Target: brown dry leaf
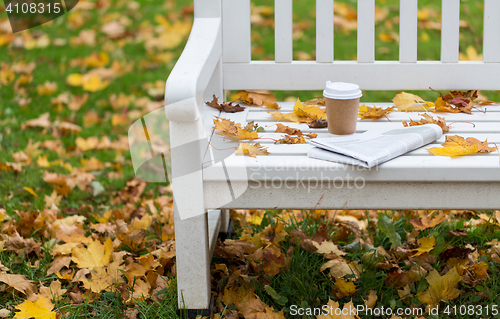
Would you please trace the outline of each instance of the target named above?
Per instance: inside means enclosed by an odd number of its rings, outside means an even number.
[[[90,290],[95,293],[99,293],[104,290],[111,286],[114,282],[113,276],[112,276],[106,271],[105,267],[95,267],[91,272],[92,280],[85,277],[82,278],[78,281],[81,281],[86,289]]]
[[[468,91],[452,91],[448,94],[444,95],[440,93],[440,97],[436,101],[436,111],[449,112],[455,113],[460,112],[471,114],[471,111],[474,105],[474,101],[478,96],[478,90],[470,90]]]
[[[439,125],[442,129],[444,133],[449,132],[449,128],[446,124],[445,118],[441,117],[438,116],[436,121],[432,116],[431,116],[427,114],[420,115],[423,117],[420,121],[416,122],[411,119],[410,120],[409,122],[403,121],[402,122],[405,127],[412,126],[428,124],[430,124],[430,123]]]
[[[462,137],[456,135],[454,136],[447,136],[445,141],[440,148],[433,148],[427,149],[432,155],[439,156],[448,156],[452,157],[472,154],[477,153],[489,153],[498,149],[495,147],[489,147],[487,140],[483,142],[471,137],[465,139]]]
[[[276,133],[285,133],[289,135],[294,135],[301,136],[303,135],[301,131],[298,129],[296,129],[277,123],[277,128],[275,132]]]
[[[437,270],[433,269],[426,278],[426,279],[429,284],[429,288],[425,291],[418,293],[417,296],[420,302],[428,304],[431,307],[435,307],[441,301],[447,302],[456,298],[460,295],[461,291],[456,288],[457,284],[461,281],[463,277],[459,275],[456,267],[453,267],[443,276],[440,275]]]
[[[280,248],[271,243],[266,246],[267,247],[262,247],[250,255],[246,256],[247,259],[251,261],[252,266],[256,272],[263,272],[269,276],[274,276],[279,273],[286,268],[287,263],[287,259],[285,255],[281,252]]]
[[[237,104],[233,105],[232,102],[223,102],[222,104],[218,102],[218,98],[217,98],[214,93],[213,98],[214,99],[210,102],[206,102],[207,105],[219,110],[222,111],[229,113],[234,113],[244,111],[245,108],[240,106]]]
[[[378,291],[372,290],[369,291],[368,299],[366,300],[365,301],[365,306],[369,309],[370,309],[374,308],[378,299],[377,292]]]
[[[316,253],[325,254],[333,254],[337,256],[345,256],[347,253],[344,252],[339,249],[337,245],[330,241],[325,241],[320,244],[316,242],[313,242],[313,244],[317,249]]]
[[[52,124],[49,119],[49,114],[48,112],[43,114],[39,117],[35,119],[29,120],[23,124],[26,126],[29,127],[38,127],[47,128],[51,126]]]
[[[328,122],[325,120],[320,119],[316,119],[309,123],[308,124],[309,128],[327,128],[328,126]]]
[[[253,144],[247,143],[240,143],[240,144],[236,151],[235,155],[240,156],[248,156],[252,157],[261,156],[265,156],[269,155],[269,152],[268,152],[266,147],[264,147],[258,143]]]
[[[286,135],[285,137],[275,142],[275,144],[306,144],[306,142],[303,136],[292,136]]]
[[[394,99],[392,100],[399,111],[428,111],[430,107],[434,107],[434,103],[424,101],[423,99],[416,95],[404,92],[403,92],[396,95]]]
[[[442,222],[446,219],[446,215],[441,211],[440,212],[426,213],[424,213],[420,220],[412,220],[410,221],[414,228],[419,231],[434,227],[436,226]]]
[[[68,256],[58,256],[54,258],[54,259],[51,263],[49,268],[47,271],[47,275],[58,273],[64,267],[69,268],[70,263],[72,259]]]
[[[309,100],[305,102],[304,103],[304,104],[309,105],[317,105],[324,106],[326,105],[324,96],[323,98],[318,98]]]
[[[222,135],[231,139],[236,140],[250,140],[259,139],[258,134],[254,126],[250,123],[244,128],[242,128],[240,123],[234,123],[233,121],[215,116],[215,118],[213,121],[216,129],[220,131],[219,135]]]
[[[395,109],[395,107],[382,108],[376,107],[370,107],[363,104],[363,105],[359,107],[359,111],[358,116],[361,119],[372,119],[370,120],[378,119],[384,117]]]
[[[330,275],[336,278],[341,278],[347,275],[354,275],[356,279],[359,279],[360,274],[361,266],[357,264],[357,262],[348,263],[345,259],[341,258],[336,258],[327,262],[321,266],[320,270],[321,272],[327,269],[330,269]]]
[[[15,274],[0,273],[0,282],[4,283],[8,286],[13,288],[18,291],[26,295],[30,295],[36,288],[34,284],[23,275]]]
[[[131,250],[135,252],[140,251],[145,247],[146,232],[142,229],[129,228],[126,223],[122,220],[118,220],[116,223],[117,231],[116,235],[119,240]]]
[[[40,286],[40,295],[45,297],[50,300],[56,300],[61,298],[67,291],[67,289],[63,289],[61,286],[61,282],[59,280],[53,281],[52,281],[49,287]]]

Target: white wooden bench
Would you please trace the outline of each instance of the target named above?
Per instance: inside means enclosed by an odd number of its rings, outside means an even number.
[[[369,171],[306,157],[309,145],[275,145],[268,143],[270,155],[255,158],[232,155],[223,160],[215,158],[221,153],[209,145],[227,145],[213,131],[213,116],[219,112],[205,105],[215,95],[223,99],[225,90],[322,90],[327,80],[357,83],[364,90],[425,90],[431,87],[437,90],[466,89],[499,90],[500,83],[500,0],[485,0],[483,61],[459,61],[459,24],[460,0],[442,0],[442,40],[440,61],[417,61],[417,0],[401,0],[399,61],[374,61],[374,0],[358,0],[358,34],[357,61],[336,61],[333,55],[333,0],[316,0],[317,32],[316,61],[292,61],[292,0],[275,0],[275,61],[251,61],[250,0],[195,0],[195,17],[191,35],[183,53],[169,77],[166,86],[166,115],[169,121],[172,153],[173,187],[176,214],[175,227],[179,308],[207,309],[210,298],[210,262],[218,229],[227,222],[225,210],[239,208],[290,209],[500,209],[500,168],[498,155],[490,154],[452,158],[432,156],[423,148],[383,164]],[[475,123],[475,127],[462,123],[455,123],[449,133],[500,143],[500,111],[492,105],[486,114],[446,114],[447,121],[464,120]],[[245,112],[220,115],[240,123],[254,120],[266,129],[263,137],[276,137],[274,122],[263,108],[249,108]],[[417,114],[392,112],[387,119],[358,122],[358,132],[384,126],[402,127],[400,119],[420,119]],[[312,131],[307,125],[289,123],[305,132]],[[326,129],[313,129],[322,137],[328,134]],[[284,103],[281,112],[291,111],[291,105]],[[356,180],[365,182],[362,188],[353,185]],[[336,181],[345,181],[344,187],[337,187]],[[278,186],[277,180],[287,181]]]

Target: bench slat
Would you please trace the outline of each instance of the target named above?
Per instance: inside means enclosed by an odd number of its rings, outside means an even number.
[[[296,180],[312,178],[319,180],[327,178],[363,178],[367,181],[460,181],[466,182],[481,181],[500,181],[500,166],[498,156],[483,156],[479,155],[465,156],[455,158],[438,156],[401,156],[393,159],[369,170],[360,167],[342,164],[300,156],[260,156],[256,158],[232,155],[224,160],[226,169],[234,173],[234,181],[241,180],[269,180],[276,179],[287,180]],[[203,174],[205,181],[222,181],[226,179],[221,162],[214,165],[204,167]],[[238,170],[242,173],[237,174]]]
[[[459,113],[423,112],[392,112],[387,114],[387,118],[383,117],[382,118],[373,120],[372,122],[378,122],[397,121],[399,122],[403,120],[408,121],[410,118],[416,121],[420,120],[422,114],[427,114],[435,118],[440,117],[444,117],[448,125],[453,122],[458,121],[465,121],[474,123],[481,122],[499,122],[500,126],[500,112],[485,112],[487,113],[476,112],[472,114]],[[268,112],[250,112],[246,121],[264,121],[277,122]],[[358,122],[366,122],[371,120],[363,119],[365,120],[358,119]],[[221,117],[225,117],[224,113]],[[464,123],[456,123],[461,125]],[[287,112],[281,112],[286,114]]]
[[[479,108],[473,108],[472,111],[474,113],[479,112],[483,112],[486,110],[487,114],[491,114],[491,112],[500,112],[500,104],[493,104],[491,105],[483,106],[482,109],[478,107]],[[293,112],[295,102],[276,102],[280,105],[281,109],[276,111],[283,112]],[[372,107],[374,106],[378,107],[383,108],[394,106],[394,103],[380,102],[381,103],[365,102],[361,102],[360,105],[364,105]],[[248,107],[249,113],[260,112],[265,113],[275,111],[262,107]],[[423,113],[415,111],[417,112],[407,112],[405,113],[411,116],[416,115]],[[446,116],[452,113],[431,113],[440,116]]]
[[[359,63],[355,61],[336,61],[332,63],[318,63],[314,61],[295,61],[291,63],[276,63],[272,61],[253,61],[249,63],[226,63],[223,68],[224,78],[224,90],[253,90],[257,89],[278,90],[323,90],[326,81],[336,81],[356,83],[364,90],[427,90],[431,87],[436,90],[468,90],[472,89],[489,90],[498,90],[500,81],[500,63],[484,63],[480,61],[461,61],[457,63],[442,63],[438,61],[419,61],[415,63],[401,63],[397,61],[375,61],[375,63]]]
[[[293,58],[293,15],[292,0],[275,0],[275,61],[279,63],[288,63],[292,62]]]
[[[500,62],[500,18],[499,20],[500,12],[500,1],[496,0],[484,0],[484,21],[483,42],[483,62]]]
[[[375,58],[375,0],[358,0],[358,15],[357,19],[358,23],[357,38],[357,61],[364,63],[370,63],[374,62]]]
[[[223,0],[223,6],[222,10],[223,14],[223,46],[224,62],[234,63],[235,62],[250,62],[251,58],[251,34],[250,11],[250,0]]]
[[[334,0],[317,0],[316,3],[316,62],[333,62],[334,58],[334,29],[333,25],[334,13]]]
[[[399,60],[400,62],[413,63],[417,61],[417,20],[418,4],[418,0],[400,0],[400,43]]]
[[[441,38],[441,61],[447,63],[453,63],[458,62],[459,52],[459,31],[460,9],[460,0],[442,0],[442,15]],[[459,76],[457,72],[456,74],[449,74],[450,77]]]

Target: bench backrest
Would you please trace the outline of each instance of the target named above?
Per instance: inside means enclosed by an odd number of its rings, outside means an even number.
[[[407,89],[424,90],[430,87],[440,90],[455,89],[471,89],[496,90],[500,89],[500,0],[484,0],[483,61],[459,61],[460,0],[442,0],[441,61],[417,61],[417,12],[418,0],[400,0],[400,38],[399,61],[375,61],[375,0],[358,0],[357,61],[335,61],[333,52],[334,44],[334,0],[316,0],[316,61],[293,61],[293,27],[292,0],[275,0],[275,61],[251,61],[251,43],[250,0],[195,0],[195,14],[200,17],[213,17],[220,14],[222,18],[223,54],[223,89],[321,90],[326,80],[358,83],[363,90],[400,90]]]

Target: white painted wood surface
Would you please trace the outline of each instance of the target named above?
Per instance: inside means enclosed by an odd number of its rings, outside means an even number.
[[[333,62],[334,58],[334,29],[333,25],[334,13],[334,0],[316,0],[316,62],[323,63]]]
[[[293,59],[293,13],[292,0],[275,0],[275,61],[279,63],[290,63]]]
[[[413,63],[417,61],[417,20],[418,4],[418,0],[400,0],[400,29],[399,42],[400,46],[399,55],[399,61],[407,63]]]
[[[237,62],[250,62],[251,56],[251,34],[250,11],[250,0],[222,0],[223,24],[223,54],[224,62],[228,63]]]
[[[454,63],[458,62],[459,52],[459,32],[460,10],[460,0],[442,0],[442,10],[441,15],[442,15],[441,38],[441,61],[445,63]]]
[[[249,63],[229,63],[224,65],[224,88],[229,90],[252,89],[287,90],[323,90],[326,80],[356,83],[364,90],[426,90],[430,87],[437,90],[473,89],[492,90],[498,90],[500,81],[500,63],[485,63],[478,61],[461,61],[457,63],[444,63],[437,61],[419,61],[415,63],[401,63],[397,61],[375,61],[375,63],[361,63],[354,61],[336,61],[332,63],[317,63],[313,61],[295,61],[290,64],[286,63],[276,63],[272,61],[253,61]]]
[[[370,63],[374,61],[375,57],[375,0],[358,0],[358,15],[357,19],[358,23],[357,38],[357,61],[363,63]]]
[[[499,20],[500,12],[500,1],[496,0],[484,0],[484,24],[483,39],[484,43],[483,52],[483,61],[490,63],[496,63],[500,62],[500,18]]]

